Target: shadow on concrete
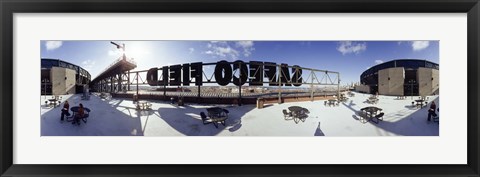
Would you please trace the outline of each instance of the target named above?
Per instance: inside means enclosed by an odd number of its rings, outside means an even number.
[[[72,96],[68,99],[70,107],[77,106],[81,103],[87,108],[91,110],[87,123],[80,122],[82,123],[79,125],[72,125],[71,122],[64,121],[60,122],[61,109],[63,108],[63,104],[44,113],[41,117],[41,136],[143,136],[143,129],[139,114],[137,114],[132,111],[135,115],[130,116],[116,109],[115,105],[118,107],[122,100],[118,100],[119,102],[113,105],[103,101],[98,96],[91,96],[89,100],[81,100],[81,94],[77,94]]]
[[[439,124],[432,122],[427,122],[428,111],[431,101],[428,105],[420,109],[419,109],[412,113],[408,113],[400,111],[393,113],[387,114],[384,116],[384,120],[379,122],[378,124],[372,123],[372,125],[376,126],[386,131],[401,135],[412,136],[439,136]],[[437,98],[434,100],[438,108],[439,106],[439,98]]]
[[[314,134],[314,136],[325,136],[325,135],[321,129],[321,124],[322,123],[318,122],[318,125],[316,130]]]
[[[431,122],[427,122],[428,109],[431,102],[427,105],[420,109],[414,108],[410,109],[410,107],[404,106],[410,110],[415,110],[413,113],[405,110],[402,110],[384,115],[383,120],[377,124],[370,121],[367,122],[385,131],[393,133],[398,135],[413,136],[439,136],[439,124]],[[353,108],[351,104],[347,104],[343,103],[343,105],[351,110],[355,114],[352,115],[353,119],[358,120],[363,123],[368,123],[366,122],[362,122],[360,117],[361,111]],[[439,98],[437,98],[434,100],[438,108],[439,106]],[[379,132],[379,135],[385,136],[384,135]]]
[[[242,126],[241,117],[250,111],[255,109],[255,105],[231,106],[227,106],[217,105],[193,107],[188,105],[183,106],[179,106],[175,108],[161,108],[157,110],[159,117],[165,121],[169,125],[177,131],[185,135],[190,136],[214,136],[225,130],[232,132],[239,130]],[[219,123],[217,128],[212,124],[208,124],[204,125],[200,116],[200,113],[203,112],[207,114],[206,108],[216,106],[221,107],[230,111],[228,118],[225,122],[225,126]],[[231,110],[235,109],[235,111]]]

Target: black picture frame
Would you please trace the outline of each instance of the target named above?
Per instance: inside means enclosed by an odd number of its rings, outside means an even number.
[[[2,117],[0,123],[0,170],[1,176],[479,176],[479,167],[478,92],[479,46],[479,13],[480,7],[479,0],[386,0],[382,1],[374,0],[223,0],[118,0],[70,0],[0,0],[1,23],[1,69],[0,83],[2,87],[0,98],[2,105],[0,109]],[[449,13],[467,13],[468,31],[468,131],[468,165],[386,165],[382,164],[372,165],[227,165],[80,165],[41,165],[37,164],[25,165],[13,164],[13,103],[17,102],[12,98],[13,88],[13,13],[54,13],[93,13],[102,12],[113,13],[117,12],[178,13],[232,12],[247,13],[253,12],[266,13],[286,12],[291,13],[321,13],[330,12],[339,13],[366,12],[370,13],[409,12],[432,13],[444,12]]]

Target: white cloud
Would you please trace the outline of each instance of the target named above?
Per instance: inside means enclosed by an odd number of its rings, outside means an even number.
[[[253,47],[254,43],[253,45],[253,41],[239,41],[235,43],[237,44],[235,45],[240,46],[244,48],[251,47]]]
[[[211,55],[215,58],[219,57],[222,59],[232,60],[236,60],[239,59],[239,56],[242,55],[246,57],[250,56],[255,49],[253,47],[255,42],[249,41],[228,42],[224,41],[212,41],[207,44],[207,46],[208,50],[202,53],[209,55]]]
[[[411,41],[412,47],[412,49],[415,51],[419,51],[424,49],[428,47],[429,45],[429,41],[413,41],[412,43]]]
[[[238,51],[230,47],[219,47],[215,48],[216,52],[214,52],[218,55],[223,57],[230,56],[235,59],[236,58],[238,57],[239,53]]]
[[[194,52],[196,50],[193,48],[189,48],[189,52],[190,54]]]
[[[255,49],[256,48],[253,48],[254,43],[252,42],[254,41],[239,41],[237,42],[236,42],[235,46],[238,47],[242,48],[243,50],[243,55],[246,57],[250,56]]]
[[[46,41],[45,44],[47,50],[54,50],[62,46],[63,42],[61,41]]]
[[[216,44],[224,45],[228,43],[225,41],[211,41],[211,43]]]
[[[366,43],[360,43],[348,41],[343,41],[345,42],[339,42],[339,44],[337,48],[338,51],[342,53],[342,55],[343,55],[347,54],[352,53],[358,54],[366,50],[367,46]]]
[[[86,60],[82,62],[81,65],[84,69],[88,70],[93,69],[91,68],[95,65],[95,61],[91,60]]]
[[[384,62],[383,60],[375,60],[375,64],[380,64]]]
[[[402,41],[398,41],[397,44],[400,45],[404,42]]]

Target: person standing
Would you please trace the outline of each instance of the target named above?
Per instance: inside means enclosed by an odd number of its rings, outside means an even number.
[[[70,114],[68,110],[69,109],[69,105],[68,101],[65,101],[64,104],[63,109],[61,111],[61,121],[65,120],[64,119],[65,114],[66,116],[70,116]]]
[[[436,105],[434,101],[433,100],[430,106],[430,109],[428,111],[428,117],[427,121],[430,121],[433,114],[434,117],[435,115],[436,117],[435,109],[436,111]]]

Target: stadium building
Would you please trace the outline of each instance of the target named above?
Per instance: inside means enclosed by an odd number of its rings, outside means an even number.
[[[84,86],[90,83],[91,79],[89,72],[82,68],[76,65],[57,59],[53,59],[41,58],[41,95],[59,95],[80,93],[83,92]]]
[[[439,64],[434,63],[426,60],[412,59],[400,59],[398,60],[394,60],[376,65],[363,72],[360,77],[361,84],[356,86],[355,90],[366,93],[385,95],[400,96],[422,96],[439,94]]]

